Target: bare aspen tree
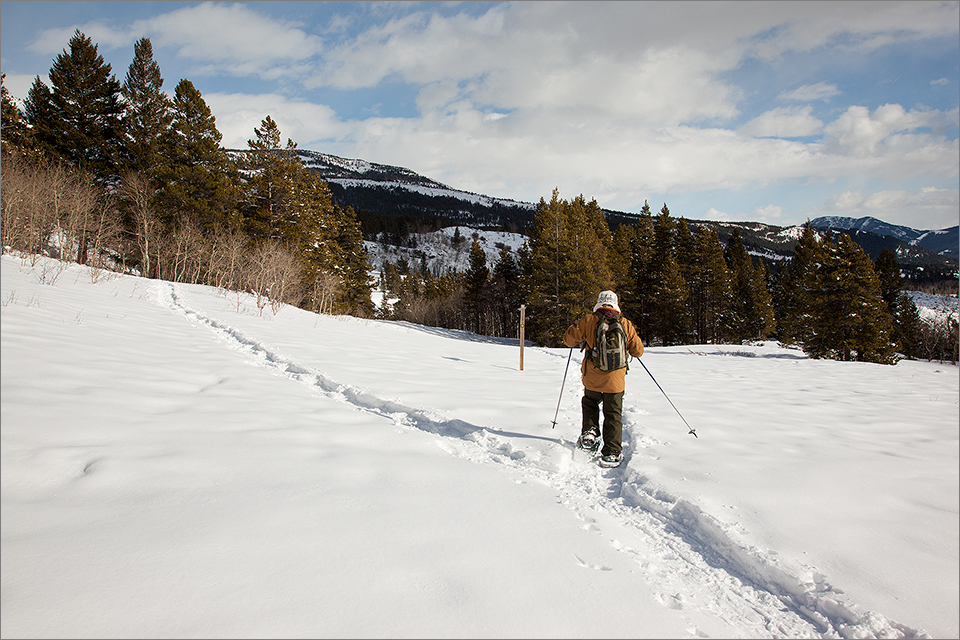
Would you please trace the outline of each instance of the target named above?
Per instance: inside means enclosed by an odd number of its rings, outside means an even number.
[[[339,293],[341,284],[339,278],[332,274],[326,272],[322,272],[315,277],[311,286],[311,296],[314,310],[318,313],[332,313],[333,309],[333,304]]]
[[[68,179],[64,202],[64,227],[69,230],[67,241],[76,246],[76,263],[87,265],[90,245],[96,226],[95,217],[99,196],[99,191],[95,185],[92,176],[72,172]]]
[[[4,252],[9,249],[24,251],[29,243],[30,233],[29,217],[27,213],[27,205],[29,194],[30,182],[27,163],[17,155],[11,155],[4,158],[3,174],[0,186],[0,240]]]
[[[94,282],[98,281],[103,274],[103,270],[116,270],[118,263],[116,249],[120,245],[121,230],[115,198],[107,195],[101,195],[97,200],[95,209],[91,218],[90,248],[92,249],[92,256],[88,258],[88,265],[91,270],[91,277]]]
[[[134,221],[136,238],[140,262],[140,272],[143,277],[151,277],[151,244],[155,242],[159,227],[159,222],[153,207],[153,199],[154,191],[147,177],[140,172],[127,172],[122,178],[118,193],[120,197],[128,203]]]

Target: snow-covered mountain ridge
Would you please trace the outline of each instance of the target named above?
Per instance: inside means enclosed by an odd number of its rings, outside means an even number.
[[[920,230],[900,225],[891,224],[870,216],[858,218],[835,216],[826,216],[811,220],[811,225],[815,227],[827,227],[835,229],[867,231],[878,235],[893,237],[913,245],[924,247],[940,255],[956,258],[960,255],[960,226],[956,226],[938,230]]]
[[[500,205],[535,210],[536,204],[482,195],[453,188],[421,175],[407,168],[374,163],[359,159],[348,159],[315,151],[298,149],[294,152],[301,160],[305,167],[319,174],[329,183],[340,185],[346,188],[355,188],[404,189],[434,197],[448,197],[474,203],[481,202],[488,206]]]

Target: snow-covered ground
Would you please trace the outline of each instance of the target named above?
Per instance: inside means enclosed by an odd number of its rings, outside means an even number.
[[[812,360],[777,345],[650,348],[641,359],[700,437],[695,438],[637,361],[627,377],[624,466],[604,471],[571,448],[579,429],[579,352],[527,347],[521,372],[517,342],[406,324],[311,314],[289,306],[260,316],[252,300],[210,288],[90,272],[86,267],[2,256],[2,421],[2,510],[2,637],[851,637],[958,636],[958,404],[958,367],[906,360],[894,366]]]
[[[377,273],[386,261],[396,264],[399,259],[405,259],[411,267],[418,267],[423,259],[429,271],[443,273],[449,270],[465,272],[470,268],[469,257],[474,235],[486,254],[488,268],[492,271],[499,258],[500,244],[508,247],[516,259],[519,248],[529,239],[525,236],[517,233],[481,230],[462,226],[445,228],[434,232],[411,234],[413,246],[398,247],[370,241],[364,242],[368,255],[368,260],[373,270]],[[458,228],[462,239],[458,244],[453,241]]]
[[[918,291],[907,291],[908,295],[914,302],[918,309],[921,319],[928,323],[948,328],[950,320],[957,321],[960,316],[960,300],[955,296],[947,296],[931,294]]]

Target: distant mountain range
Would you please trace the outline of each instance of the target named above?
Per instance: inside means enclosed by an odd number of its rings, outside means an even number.
[[[954,258],[960,258],[960,226],[937,230],[919,230],[903,226],[887,223],[873,217],[850,218],[846,217],[827,216],[811,220],[811,226],[845,230],[856,230],[895,238],[911,244],[925,248],[937,254]]]
[[[300,148],[296,153],[306,167],[326,180],[337,203],[363,213],[386,217],[403,216],[437,221],[445,226],[459,225],[481,229],[523,232],[533,220],[537,204],[487,196],[455,189],[405,168],[340,157]],[[921,230],[890,224],[874,218],[821,217],[810,221],[820,234],[835,236],[847,232],[874,260],[884,247],[894,251],[907,277],[923,281],[956,278],[960,246],[960,226],[939,230]],[[801,226],[780,226],[751,222],[720,222],[685,218],[691,227],[708,225],[716,228],[722,242],[726,242],[734,229],[738,230],[749,252],[773,263],[790,257],[802,230]],[[604,214],[611,225],[637,222],[638,214],[604,209]]]

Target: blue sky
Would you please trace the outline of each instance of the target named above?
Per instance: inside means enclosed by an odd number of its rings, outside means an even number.
[[[870,216],[924,230],[958,225],[960,214],[960,148],[958,144],[960,2],[519,2],[414,3],[398,2],[65,2],[4,0],[0,5],[0,67],[11,94],[22,99],[37,74],[43,79],[77,27],[93,40],[119,80],[125,77],[138,38],[149,37],[169,94],[182,78],[190,79],[211,107],[227,148],[242,148],[267,114],[302,148],[408,168],[453,187],[492,196],[535,202],[558,188],[562,197],[586,196],[613,210],[636,211],[647,201],[655,212],[666,203],[673,215],[694,219],[756,221],[789,226],[821,215]]]

